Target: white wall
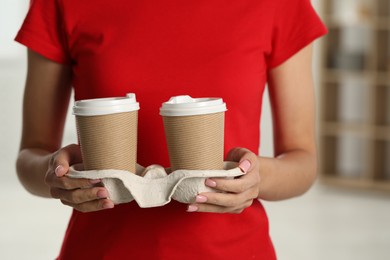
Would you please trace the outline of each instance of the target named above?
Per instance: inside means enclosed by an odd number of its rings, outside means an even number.
[[[0,59],[14,59],[21,58],[25,53],[25,49],[20,47],[13,40],[24,18],[28,8],[29,2],[28,0],[1,0],[0,5]]]

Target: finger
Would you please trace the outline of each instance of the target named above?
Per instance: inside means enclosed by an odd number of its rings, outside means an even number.
[[[234,179],[218,178],[207,178],[205,181],[205,185],[214,189],[215,189],[226,192],[235,193],[241,193],[249,189],[255,185],[256,185],[256,183],[253,179],[251,175],[244,175],[239,178]]]
[[[246,202],[239,206],[235,207],[227,207],[218,205],[210,204],[190,204],[187,208],[187,212],[199,212],[220,213],[236,213],[234,214],[242,213],[246,208],[251,206],[253,202],[252,200]]]
[[[235,210],[224,207],[216,205],[202,204],[190,204],[187,208],[187,212],[200,212],[219,213],[223,213],[232,212]]]
[[[196,198],[195,203],[200,204],[209,204],[214,205],[231,208],[235,208],[239,207],[244,204],[248,201],[251,201],[256,197],[254,193],[250,190],[240,194],[226,193],[210,192],[212,193],[202,193],[196,196]]]
[[[227,156],[227,160],[232,161],[239,162],[239,166],[245,173],[250,171],[252,170],[254,165],[257,161],[257,155],[245,148],[244,148],[237,147],[230,150]]]
[[[220,206],[228,208],[232,208],[236,207],[244,202],[245,200],[239,197],[238,195],[225,193],[213,193],[215,194],[209,193],[202,193],[196,197],[196,202],[201,203],[206,197],[206,202],[203,202],[203,204],[213,205],[218,206]],[[198,198],[200,197],[201,199]]]
[[[53,174],[46,178],[46,182],[50,187],[63,189],[66,190],[71,190],[81,188],[90,188],[99,183],[101,183],[101,179],[94,180],[81,178],[83,179],[74,178],[70,178],[66,176],[60,177],[58,177]]]
[[[59,177],[64,176],[69,170],[69,166],[78,163],[82,162],[81,155],[80,147],[76,144],[72,144],[65,147],[58,151],[58,152],[53,158],[53,162],[51,162],[51,167],[55,168],[54,169],[54,173]]]
[[[99,199],[103,199],[108,198],[108,193],[106,189],[102,187],[97,187],[93,188],[85,189],[65,190],[56,188],[51,190],[51,194],[53,198],[55,198],[74,204],[79,204]]]
[[[99,211],[101,210],[114,208],[114,204],[111,200],[107,199],[100,199],[92,201],[91,201],[79,204],[76,204],[65,201],[61,201],[63,204],[71,207],[81,212],[88,212]]]

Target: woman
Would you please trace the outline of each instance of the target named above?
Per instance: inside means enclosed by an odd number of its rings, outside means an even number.
[[[184,259],[276,259],[268,230],[268,220],[260,200],[282,200],[303,194],[313,183],[316,173],[315,110],[311,69],[312,41],[325,33],[325,28],[313,10],[309,0],[181,1],[162,1],[120,0],[114,1],[34,0],[16,40],[28,47],[28,73],[24,97],[23,132],[17,166],[18,175],[25,188],[35,195],[57,199],[74,209],[60,254],[58,259]],[[135,92],[141,105],[139,121],[138,163],[144,166],[157,163],[168,167],[168,160],[162,123],[158,110],[161,103],[176,95],[187,94],[196,97],[221,96],[230,110],[226,113],[225,144],[226,160],[236,161],[246,174],[238,179],[207,179],[205,184],[225,193],[198,193],[195,202],[189,205],[172,202],[163,207],[141,209],[134,202],[115,206],[108,196],[107,190],[93,181],[71,179],[66,176],[70,165],[81,162],[79,146],[74,144],[61,148],[63,129],[72,86],[76,100],[101,97],[122,96],[129,92]],[[275,158],[258,157],[262,95],[267,81],[273,112]]]

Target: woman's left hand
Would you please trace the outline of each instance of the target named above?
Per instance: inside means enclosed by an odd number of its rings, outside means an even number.
[[[241,169],[245,174],[238,178],[233,179],[217,178],[210,178],[205,181],[206,186],[213,188],[222,192],[207,192],[198,194],[194,203],[189,205],[187,209],[188,212],[204,212],[227,213],[240,213],[244,211],[244,209],[252,205],[254,199],[257,199],[259,195],[260,184],[259,161],[257,155],[244,148],[234,148],[228,153],[227,160],[238,162]]]

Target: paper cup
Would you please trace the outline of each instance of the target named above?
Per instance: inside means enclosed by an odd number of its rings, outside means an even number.
[[[136,168],[138,112],[139,106],[135,94],[127,94],[126,97],[107,98],[83,100],[75,102],[73,109],[73,113],[76,117],[77,130],[80,143],[84,167],[85,170],[115,169],[128,171],[135,173]]]
[[[192,98],[189,96],[177,96],[172,98],[167,102],[163,103],[160,109],[160,115],[162,115],[167,143],[171,169],[174,171],[179,169],[200,170],[212,170],[223,169],[224,141],[224,114],[226,110],[226,105],[221,98]]]

